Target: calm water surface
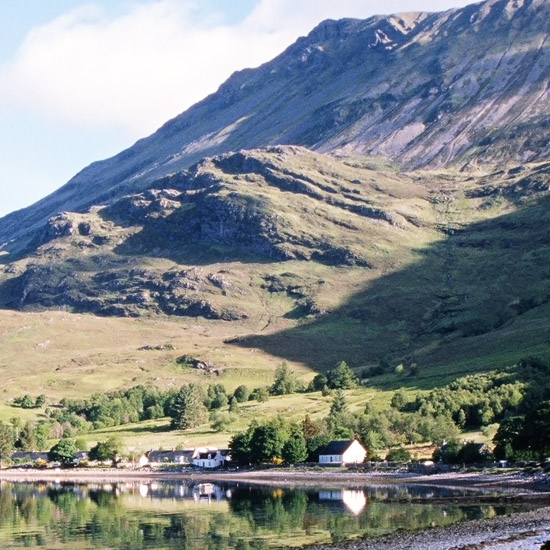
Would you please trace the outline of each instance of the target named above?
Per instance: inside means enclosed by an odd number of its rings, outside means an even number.
[[[314,489],[262,488],[241,483],[225,484],[171,482],[96,484],[52,483],[18,483],[0,482],[0,549],[118,549],[241,550],[270,549],[323,542],[335,542],[359,536],[368,536],[401,529],[412,529],[452,523],[468,519],[488,517],[509,512],[505,507],[414,504],[395,503],[391,501],[412,496],[454,496],[465,492],[447,489],[412,487],[318,488]]]

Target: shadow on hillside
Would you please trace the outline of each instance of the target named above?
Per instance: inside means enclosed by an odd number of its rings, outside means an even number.
[[[471,225],[418,252],[418,261],[398,271],[379,278],[351,297],[338,309],[291,329],[268,335],[252,335],[232,340],[232,344],[249,348],[259,348],[275,356],[306,364],[316,372],[332,366],[338,361],[345,360],[353,367],[376,365],[383,359],[394,366],[404,361],[405,367],[415,362],[418,375],[410,384],[422,385],[422,369],[428,366],[443,365],[458,361],[476,365],[485,357],[511,355],[526,356],[534,349],[548,349],[550,345],[550,322],[545,314],[539,319],[536,311],[547,310],[550,296],[550,197],[544,197],[513,213]]]

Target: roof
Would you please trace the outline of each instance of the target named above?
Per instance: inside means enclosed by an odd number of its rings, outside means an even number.
[[[38,460],[40,459],[44,460],[48,460],[48,451],[16,451],[11,454],[10,457],[13,460]]]
[[[213,451],[200,452],[196,458],[202,460],[215,459],[218,451],[216,450],[211,450]]]
[[[194,453],[194,450],[151,450],[147,455],[150,462],[176,461],[178,458],[182,458],[186,459],[190,461],[193,457]]]
[[[355,440],[335,440],[330,442],[323,448],[319,451],[319,455],[343,455],[348,448],[353,444]]]

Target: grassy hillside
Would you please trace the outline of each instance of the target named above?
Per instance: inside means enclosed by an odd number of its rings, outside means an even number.
[[[350,296],[342,306],[319,318],[273,335],[250,337],[240,341],[241,345],[256,346],[275,354],[294,359],[307,354],[310,364],[321,364],[336,350],[352,364],[357,366],[385,359],[395,362],[416,363],[420,370],[420,378],[431,378],[432,368],[443,368],[449,372],[476,370],[511,362],[530,353],[548,355],[550,283],[548,221],[548,197],[543,197],[510,213],[470,224],[454,224],[445,238],[415,252],[417,260],[402,268],[381,276]]]
[[[84,213],[66,212],[50,220],[23,254],[3,254],[0,282],[0,373],[3,379],[0,418],[33,418],[45,411],[14,408],[11,401],[18,396],[46,394],[50,408],[63,398],[85,398],[94,393],[141,385],[178,389],[184,382],[223,383],[230,392],[243,382],[251,388],[270,385],[276,368],[284,359],[304,382],[344,359],[368,385],[349,394],[350,405],[360,411],[371,399],[377,408],[387,406],[395,389],[405,387],[411,396],[448,383],[465,374],[500,369],[530,355],[550,359],[550,258],[548,194],[550,167],[545,164],[527,165],[489,173],[431,172],[399,173],[386,163],[370,159],[328,157],[299,148],[277,148],[223,155],[159,181],[142,194],[129,195],[107,207],[99,205]],[[270,399],[267,404],[247,403],[229,430],[220,434],[205,426],[189,437],[194,442],[224,441],[252,420],[278,415],[299,419],[305,414],[326,415],[331,399],[311,394]],[[117,430],[135,446],[144,441],[173,446],[184,436],[166,430],[166,420]],[[176,359],[186,355],[211,365],[206,371],[180,365]]]

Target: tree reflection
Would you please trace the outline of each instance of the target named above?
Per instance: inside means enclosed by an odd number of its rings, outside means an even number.
[[[75,484],[0,484],[0,546],[16,548],[36,548],[53,547],[61,549],[88,550],[95,548],[135,550],[220,550],[257,550],[322,542],[338,542],[358,536],[370,536],[400,529],[423,529],[433,524],[442,525],[466,519],[473,519],[510,512],[506,507],[452,506],[409,504],[400,500],[417,493],[406,488],[295,490],[237,485],[215,487],[215,499],[195,500],[193,487],[174,483],[153,483],[144,492],[142,484],[79,485]],[[345,499],[350,493],[361,506],[351,506]]]

